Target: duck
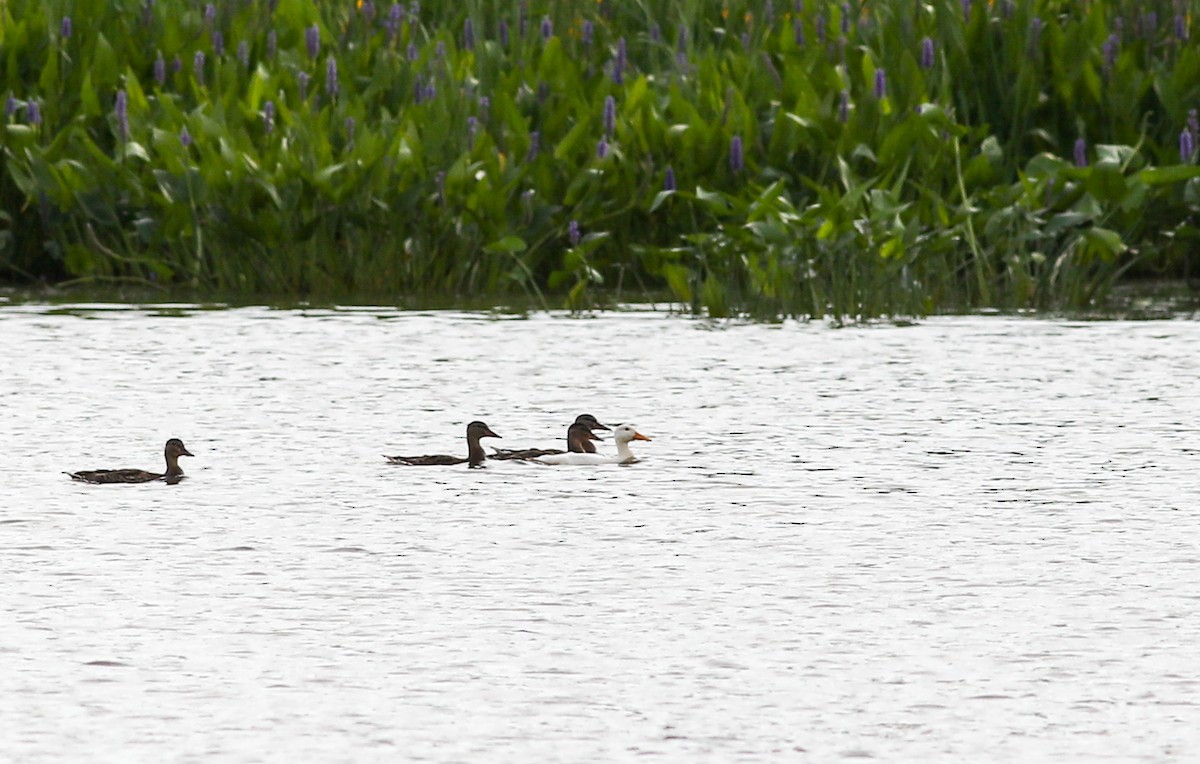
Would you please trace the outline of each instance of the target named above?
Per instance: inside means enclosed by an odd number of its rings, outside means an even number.
[[[180,456],[194,456],[179,438],[171,438],[166,443],[164,452],[167,468],[165,473],[159,473],[136,469],[113,469],[81,471],[64,473],[74,480],[94,484],[127,483],[143,483],[162,480],[172,484],[179,482],[184,476],[183,470],[179,467],[178,460]]]
[[[469,468],[483,467],[487,457],[480,440],[485,437],[502,438],[492,430],[484,422],[476,420],[469,423],[466,429],[466,435],[468,447],[468,457],[462,457],[447,455],[409,456],[383,456],[389,463],[413,466],[446,466],[467,463]]]
[[[628,424],[621,424],[612,429],[613,438],[617,446],[617,455],[609,456],[596,453],[575,453],[571,452],[541,457],[535,460],[540,463],[554,465],[592,465],[615,464],[631,464],[638,461],[632,452],[629,445],[634,440],[651,441],[652,439],[638,432],[635,426]]]
[[[596,448],[593,442],[602,440],[592,432],[597,429],[610,430],[608,426],[602,424],[591,414],[580,414],[568,428],[567,435],[568,453],[596,453]],[[500,460],[528,460],[550,455],[556,455],[566,453],[561,449],[521,449],[523,450],[493,448],[494,453],[489,458]]]

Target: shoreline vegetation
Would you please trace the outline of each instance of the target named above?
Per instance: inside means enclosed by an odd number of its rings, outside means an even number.
[[[667,0],[570,0],[566,2],[414,2],[10,0],[1,6],[0,281],[23,288],[40,284],[322,301],[348,295],[393,295],[393,299],[506,302],[581,309],[668,293],[680,304],[705,315],[854,321],[986,309],[1095,310],[1121,285],[1141,279],[1200,279],[1200,44],[1200,0],[949,0],[864,2]]]

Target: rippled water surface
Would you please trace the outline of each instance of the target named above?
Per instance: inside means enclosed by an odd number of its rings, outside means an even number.
[[[1200,383],[1200,324],[1188,321],[1079,323],[993,317],[928,320],[917,326],[832,329],[818,325],[719,325],[646,311],[582,319],[364,310],[305,310],[8,306],[0,309],[0,599],[0,760],[47,761],[826,761],[853,757],[894,761],[1194,761],[1200,758]],[[511,446],[555,446],[572,418],[585,410],[608,422],[633,422],[654,441],[634,444],[642,462],[628,467],[559,467],[497,462],[482,470],[387,466],[381,453],[461,453],[465,423],[482,418]],[[194,454],[181,485],[91,486],[70,482],[62,470],[160,466],[165,439],[181,437]]]

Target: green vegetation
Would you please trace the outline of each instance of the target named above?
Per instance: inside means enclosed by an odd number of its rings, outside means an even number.
[[[995,0],[859,1],[582,0],[403,4],[298,0],[226,0],[209,5],[179,0],[3,0],[0,4],[0,97],[6,100],[0,143],[0,277],[10,281],[154,282],[225,294],[530,296],[547,304],[589,305],[599,291],[636,294],[665,287],[699,312],[857,319],[984,307],[1068,308],[1092,305],[1128,272],[1185,274],[1198,242],[1200,47],[1193,42],[1199,1]]]

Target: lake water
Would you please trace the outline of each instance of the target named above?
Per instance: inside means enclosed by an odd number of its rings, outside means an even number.
[[[0,759],[16,761],[711,761],[1194,761],[1200,758],[1200,322],[1081,322],[998,317],[934,318],[911,327],[719,324],[637,309],[585,318],[406,312],[384,309],[301,310],[12,305],[0,308],[0,619]],[[381,453],[464,453],[464,424],[483,418],[509,447],[561,445],[566,424],[583,411],[609,423],[632,422],[654,441],[634,444],[638,465],[572,468],[497,462],[484,469],[388,466]],[[179,436],[194,454],[181,485],[97,486],[72,483],[62,470],[162,466],[163,442]]]

